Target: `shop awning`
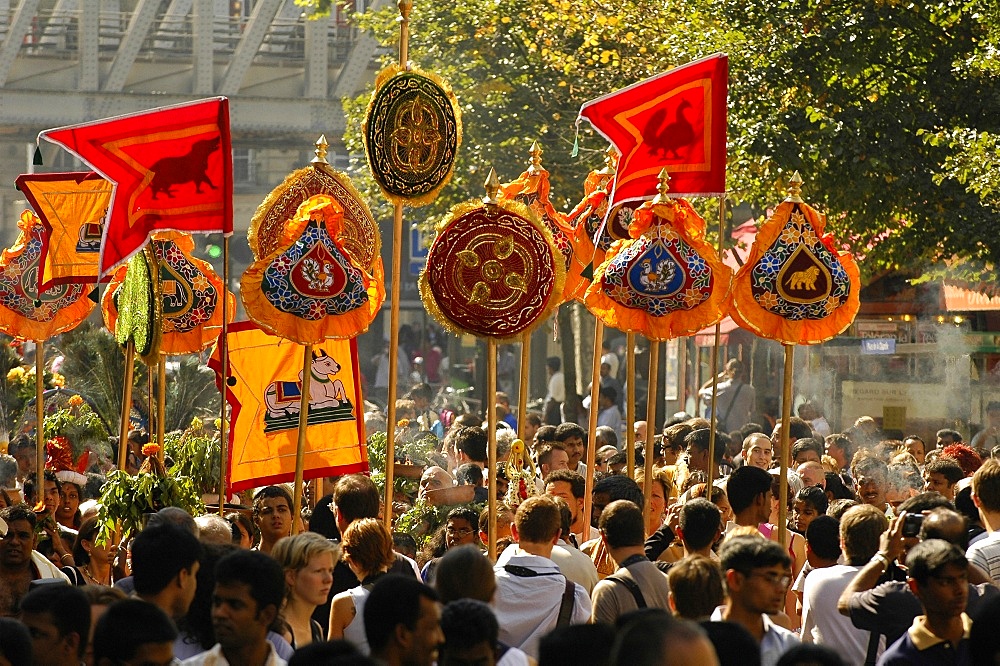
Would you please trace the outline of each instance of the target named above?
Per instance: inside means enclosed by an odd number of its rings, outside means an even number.
[[[984,293],[950,284],[944,282],[942,289],[945,310],[949,312],[992,311],[1000,310],[1000,296],[991,297]]]
[[[709,347],[714,346],[715,335],[715,326],[713,325],[698,332],[695,336],[696,345],[702,347]],[[728,334],[733,331],[740,328],[731,317],[727,316],[720,323],[720,345],[725,345],[728,341]]]
[[[735,241],[735,245],[723,253],[722,260],[736,272],[747,260],[757,232],[756,221],[752,218],[733,229],[731,238]],[[698,332],[695,336],[696,345],[702,347],[714,346],[714,340],[715,326],[710,326]],[[720,327],[720,345],[727,345],[729,333],[740,327],[728,316],[722,320]]]

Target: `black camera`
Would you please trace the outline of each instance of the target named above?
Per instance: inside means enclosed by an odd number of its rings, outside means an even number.
[[[902,533],[903,537],[917,537],[920,531],[925,516],[921,513],[913,513],[911,514],[907,514],[904,520],[903,529]]]

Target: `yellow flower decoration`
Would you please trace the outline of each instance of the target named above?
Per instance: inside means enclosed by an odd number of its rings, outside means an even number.
[[[25,374],[24,367],[18,366],[17,367],[11,368],[7,374],[7,382],[13,382],[20,381]]]
[[[84,401],[82,397],[78,395],[74,395],[69,398],[68,402],[69,406],[74,407],[78,407],[83,405]]]
[[[153,443],[146,443],[142,448],[142,454],[147,457],[155,455],[159,453],[160,449],[160,445]]]
[[[404,428],[408,427],[410,423],[410,419],[402,418],[404,419],[399,419],[397,422],[397,427],[400,428]]]
[[[203,420],[198,417],[193,417],[190,425],[191,429],[196,430],[201,430],[203,427]]]

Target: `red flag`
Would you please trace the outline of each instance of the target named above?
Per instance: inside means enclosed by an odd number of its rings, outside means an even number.
[[[717,195],[725,193],[728,56],[717,54],[653,77],[583,104],[577,122],[583,117],[617,149],[620,155],[612,197],[607,210],[614,210],[619,203],[651,198],[657,193],[658,173],[664,166],[671,176],[670,195]]]
[[[124,262],[145,245],[153,231],[174,230],[198,233],[232,233],[232,163],[227,98],[219,97],[41,132],[38,137],[65,147],[115,186],[101,244],[100,272],[102,276]]]

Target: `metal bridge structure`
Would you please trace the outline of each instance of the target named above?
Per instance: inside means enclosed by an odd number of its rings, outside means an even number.
[[[341,139],[346,124],[340,99],[358,95],[372,76],[379,45],[348,20],[350,12],[367,10],[386,0],[357,0],[349,9],[335,5],[329,17],[311,21],[293,0],[0,0],[0,212],[3,225],[11,221],[13,192],[8,188],[17,174],[30,169],[30,155],[38,131],[218,95],[229,97],[237,195],[267,192],[288,171],[303,165],[299,159],[321,133],[328,137],[332,156],[344,159]],[[54,146],[42,146],[47,170],[67,170],[81,166]]]
[[[0,0],[0,89],[3,95],[0,120],[4,125],[59,126],[220,94],[232,98],[234,132],[342,132],[344,125],[339,99],[357,94],[378,46],[370,36],[359,34],[340,6],[327,18],[308,20],[292,0],[252,0],[252,6],[244,6],[240,0],[54,0],[53,5],[39,0],[24,0],[12,7],[9,0]]]

